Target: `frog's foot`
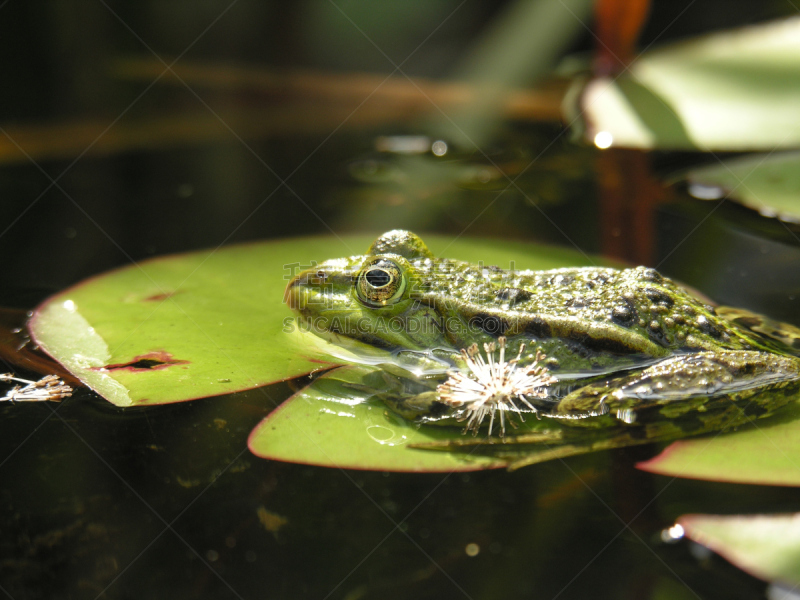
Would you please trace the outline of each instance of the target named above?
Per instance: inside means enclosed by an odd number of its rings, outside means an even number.
[[[506,413],[514,413],[523,421],[523,410],[527,409],[534,413],[538,412],[531,399],[546,397],[548,387],[557,380],[548,373],[548,369],[538,363],[546,356],[537,351],[532,362],[524,367],[518,366],[525,349],[525,344],[521,344],[516,358],[506,361],[505,356],[506,337],[500,337],[496,346],[494,342],[484,345],[487,360],[481,355],[476,344],[460,352],[469,370],[452,372],[447,380],[437,388],[439,402],[455,410],[454,417],[459,421],[466,421],[464,432],[471,431],[476,435],[483,421],[489,415],[489,437],[492,433],[495,416],[499,416],[501,437],[505,435]],[[499,356],[495,360],[495,353],[499,345]],[[508,418],[509,423],[516,428],[514,421]]]
[[[566,425],[599,428],[614,426],[643,426],[642,434],[648,439],[660,438],[674,430],[672,437],[709,431],[743,423],[755,418],[767,416],[794,398],[800,386],[800,361],[793,357],[753,351],[714,351],[674,356],[632,374],[587,385],[567,395],[548,416],[557,418]]]

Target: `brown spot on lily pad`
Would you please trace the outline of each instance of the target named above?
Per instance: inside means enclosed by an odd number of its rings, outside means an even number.
[[[303,355],[303,358],[309,362],[313,363],[318,364],[324,365],[328,367],[335,367],[340,365],[338,363],[334,363],[328,360],[317,359],[307,355]]]
[[[148,353],[136,356],[132,361],[124,363],[111,364],[100,367],[95,367],[91,370],[118,370],[125,369],[133,372],[159,370],[175,365],[183,365],[188,364],[191,361],[175,359],[172,354],[165,351],[154,351]]]
[[[150,302],[163,301],[173,296],[176,292],[165,292],[163,293],[155,294],[144,298],[143,301]]]

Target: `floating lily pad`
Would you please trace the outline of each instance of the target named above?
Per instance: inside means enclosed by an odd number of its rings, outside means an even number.
[[[416,425],[389,412],[381,401],[359,392],[357,386],[375,387],[373,379],[381,377],[376,369],[363,366],[346,366],[325,374],[285,402],[256,427],[249,437],[249,447],[254,454],[269,459],[343,468],[413,472],[437,472],[468,471],[506,466],[506,461],[476,454],[440,452],[409,448],[410,444],[447,440],[461,435],[460,428]]]
[[[646,52],[632,64],[629,70],[616,79],[601,78],[590,81],[584,89],[581,98],[588,139],[621,147],[717,151],[770,150],[797,146],[800,141],[800,115],[796,107],[800,104],[800,17],[783,21],[715,34]]]
[[[228,393],[291,378],[340,363],[338,349],[313,336],[300,337],[286,333],[291,313],[282,300],[287,277],[313,261],[364,253],[377,235],[306,238],[243,245],[153,259],[89,279],[50,298],[37,309],[29,324],[33,337],[44,349],[84,383],[117,406],[160,404]],[[586,258],[574,252],[521,243],[440,236],[423,236],[433,252],[459,259],[507,266],[512,259],[518,268],[547,268],[588,263]]]
[[[637,465],[641,469],[658,474],[706,480],[769,485],[800,486],[800,420],[790,420],[782,422],[759,421],[733,434],[722,434],[682,440],[674,442],[655,458]]]
[[[800,222],[800,152],[785,152],[767,156],[757,155],[734,159],[689,171],[687,178],[690,193],[703,199],[716,199],[726,196],[758,211],[763,215],[789,221]]]
[[[232,392],[282,380],[328,366],[324,352],[287,348],[289,339],[282,333],[283,319],[290,314],[281,301],[290,263],[308,264],[314,253],[330,247],[330,240],[294,240],[285,242],[246,245],[154,259],[87,280],[51,298],[37,309],[29,325],[34,338],[46,351],[101,396],[119,406],[167,403]],[[351,242],[368,243],[366,237]],[[350,250],[342,243],[341,252]]]
[[[793,586],[800,585],[800,513],[782,515],[757,515],[753,516],[741,515],[727,516],[705,515],[689,515],[682,517],[678,521],[689,538],[713,550],[738,567],[756,577],[769,581],[776,581]]]

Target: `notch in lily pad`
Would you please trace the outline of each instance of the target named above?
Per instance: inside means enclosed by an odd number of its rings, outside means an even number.
[[[93,367],[94,370],[101,370],[112,371],[122,369],[130,370],[132,372],[138,372],[162,369],[177,365],[187,365],[190,361],[176,359],[169,353],[162,350],[158,350],[137,356],[131,361],[123,363],[109,364],[102,367]]]

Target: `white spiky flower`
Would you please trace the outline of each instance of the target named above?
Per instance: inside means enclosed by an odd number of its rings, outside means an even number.
[[[501,437],[505,434],[505,413],[514,412],[524,421],[520,408],[522,404],[536,414],[538,410],[529,402],[529,397],[543,398],[547,396],[547,387],[557,381],[540,362],[545,356],[538,349],[530,365],[520,367],[519,362],[525,349],[525,343],[521,344],[517,356],[509,362],[505,360],[506,337],[499,337],[497,346],[494,342],[483,345],[487,360],[480,354],[477,343],[461,351],[469,371],[452,372],[447,380],[437,387],[439,400],[447,406],[457,409],[455,417],[460,421],[468,421],[463,432],[472,431],[475,436],[486,415],[490,416],[489,430],[491,434],[496,413],[500,415]],[[499,346],[499,358],[495,360],[496,347]],[[516,427],[513,421],[509,419],[511,426]]]
[[[5,374],[0,374],[0,382],[15,382],[27,384],[23,386],[16,385],[3,396],[0,396],[0,401],[10,401],[14,402],[25,401],[59,401],[64,398],[72,395],[72,388],[66,384],[55,375],[48,375],[37,381],[28,380],[16,377],[9,373]]]

